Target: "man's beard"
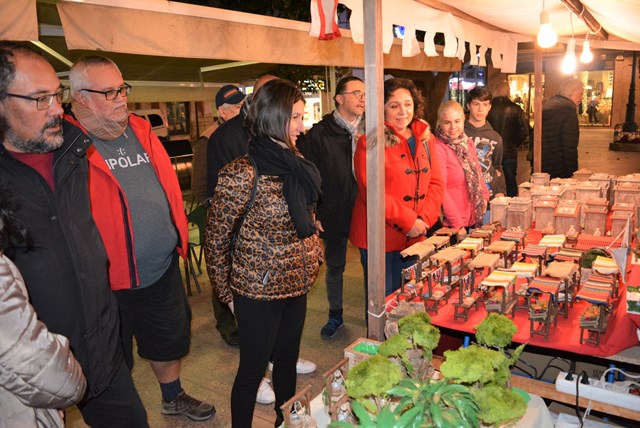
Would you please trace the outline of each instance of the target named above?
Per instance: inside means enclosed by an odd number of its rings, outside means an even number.
[[[62,133],[62,129],[54,134],[49,136],[45,136],[45,132],[49,129],[61,125],[63,121],[62,117],[58,117],[51,120],[44,125],[38,137],[26,140],[22,140],[18,138],[9,125],[5,118],[0,119],[0,127],[4,131],[5,137],[5,141],[18,150],[25,153],[47,153],[55,150],[62,146],[64,141]]]

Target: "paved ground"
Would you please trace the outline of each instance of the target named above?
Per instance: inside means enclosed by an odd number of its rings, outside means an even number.
[[[214,403],[219,411],[214,418],[205,422],[194,422],[182,417],[165,417],[160,414],[160,391],[148,364],[138,358],[133,374],[134,380],[147,409],[150,426],[155,427],[177,428],[184,427],[230,427],[229,396],[238,361],[238,351],[225,344],[215,330],[210,302],[211,290],[206,274],[199,276],[203,292],[190,297],[193,313],[191,354],[183,361],[182,382],[188,392],[197,397]],[[345,310],[345,326],[334,340],[328,342],[320,339],[319,332],[327,317],[327,308],[323,269],[308,297],[308,311],[301,349],[301,355],[316,362],[319,368],[315,374],[298,376],[298,388],[311,384],[314,395],[320,392],[323,386],[322,374],[341,358],[343,349],[359,337],[366,335],[363,317],[364,305],[362,271],[356,249],[350,247],[345,278],[344,306]],[[607,147],[612,138],[612,129],[582,129],[579,150],[579,167],[590,169],[594,172],[606,172],[619,175],[640,171],[640,153],[610,152]],[[519,163],[519,182],[528,179],[528,163],[522,150]],[[85,427],[77,410],[71,410],[68,426],[76,428]],[[269,406],[256,405],[258,411],[273,415]],[[270,426],[256,420],[255,426]]]

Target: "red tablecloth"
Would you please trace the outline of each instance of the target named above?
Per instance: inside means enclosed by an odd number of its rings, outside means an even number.
[[[609,317],[606,333],[601,337],[599,345],[585,343],[580,345],[580,338],[579,315],[590,303],[583,301],[576,302],[569,310],[569,316],[567,320],[562,315],[558,313],[558,325],[550,327],[548,340],[539,335],[530,335],[530,322],[528,318],[528,311],[524,309],[517,310],[513,320],[518,328],[518,333],[514,336],[513,341],[519,343],[528,343],[535,346],[562,350],[581,354],[608,357],[638,344],[637,330],[640,326],[640,315],[627,314],[626,301],[626,285],[620,285],[618,296],[614,301],[613,310]],[[454,308],[453,303],[458,301],[458,290],[454,289],[448,304],[441,305],[437,315],[433,311],[429,312],[434,325],[464,332],[475,333],[475,326],[482,322],[488,314],[481,303],[478,310],[470,309],[467,322],[460,318],[453,320]],[[627,277],[627,284],[640,284],[640,266],[634,265],[633,269]],[[540,238],[540,232],[534,231],[527,236],[526,243],[537,243]],[[387,299],[393,299],[392,295]]]

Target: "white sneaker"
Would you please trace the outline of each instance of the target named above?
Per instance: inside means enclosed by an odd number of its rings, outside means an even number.
[[[274,391],[270,385],[270,380],[266,378],[263,378],[259,386],[256,398],[256,402],[260,404],[270,404],[275,402],[275,395]]]
[[[311,361],[299,358],[296,364],[296,374],[308,374],[312,373],[317,370],[317,365]],[[273,370],[273,363],[269,361],[268,366],[268,370],[271,371]]]
[[[300,358],[297,360],[296,367],[296,373],[299,374],[309,374],[314,372],[317,368],[316,364],[308,360],[307,360]]]

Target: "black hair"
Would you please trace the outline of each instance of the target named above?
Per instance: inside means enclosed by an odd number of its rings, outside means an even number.
[[[283,79],[276,79],[267,82],[256,92],[255,92],[249,105],[247,115],[244,123],[249,132],[252,137],[267,137],[287,144],[291,149],[295,149],[295,145],[290,141],[289,128],[292,115],[292,106],[299,101],[305,101],[303,94],[297,86],[290,81]]]
[[[476,99],[482,102],[487,101],[492,102],[492,93],[487,87],[483,86],[476,86],[468,93],[467,100],[467,105],[471,104],[472,101]]]
[[[31,49],[19,43],[10,41],[0,41],[0,102],[6,98],[6,91],[8,87],[14,79],[16,70],[15,61],[15,57],[17,53],[27,56],[35,56],[42,57]]]
[[[344,92],[345,89],[348,83],[352,81],[356,81],[363,82],[359,77],[351,75],[351,76],[344,77],[338,81],[337,85],[336,83],[336,88],[334,96],[334,103],[336,108],[339,106],[336,100],[336,96]]]
[[[414,120],[423,118],[424,106],[424,102],[423,98],[420,94],[412,80],[401,78],[391,78],[384,82],[384,104],[388,101],[392,93],[398,89],[404,89],[408,90],[413,100],[414,106]]]

